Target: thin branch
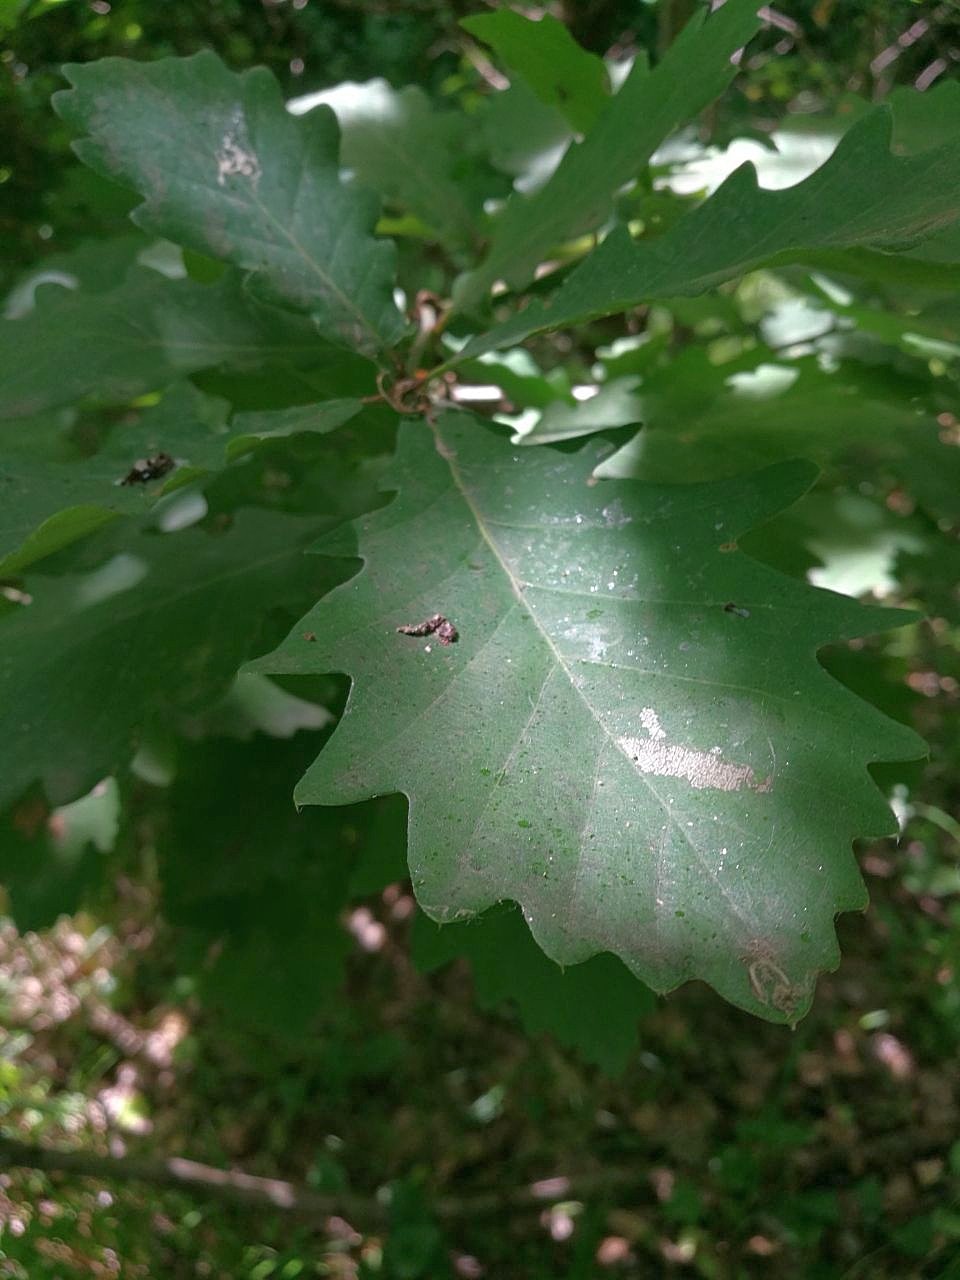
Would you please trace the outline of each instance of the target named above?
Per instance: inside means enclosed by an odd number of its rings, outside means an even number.
[[[355,1217],[368,1223],[385,1223],[388,1217],[388,1207],[374,1199],[344,1192],[335,1196],[323,1195],[300,1188],[290,1182],[251,1175],[240,1171],[219,1169],[199,1162],[179,1157],[155,1160],[127,1156],[115,1157],[80,1151],[34,1145],[0,1137],[0,1167],[20,1166],[50,1172],[60,1172],[103,1180],[138,1181],[157,1186],[195,1192],[227,1203],[282,1210],[322,1224],[332,1216]]]
[[[334,1217],[382,1227],[389,1219],[389,1202],[354,1193],[318,1194],[282,1180],[256,1176],[235,1170],[224,1170],[178,1156],[160,1160],[127,1156],[105,1156],[88,1152],[35,1145],[0,1136],[0,1168],[21,1167],[110,1181],[137,1182],[199,1194],[227,1203],[279,1210],[322,1225]],[[524,1213],[563,1200],[605,1193],[647,1181],[643,1170],[608,1170],[598,1176],[574,1179],[563,1177],[550,1178],[524,1187],[439,1198],[431,1203],[431,1211],[442,1220],[497,1216],[507,1212]]]
[[[325,1227],[332,1218],[380,1228],[389,1222],[389,1200],[348,1192],[325,1195],[306,1190],[290,1182],[221,1169],[178,1156],[160,1160],[127,1156],[116,1157],[54,1147],[45,1147],[0,1137],[0,1168],[21,1167],[110,1181],[137,1182],[199,1194],[225,1203],[282,1211]],[[521,1187],[433,1199],[429,1207],[437,1219],[448,1221],[530,1213],[562,1201],[618,1198],[627,1192],[646,1201],[650,1194],[650,1163],[640,1159],[635,1165],[612,1167],[573,1177],[553,1177]],[[944,1139],[941,1129],[904,1130],[899,1128],[859,1142],[853,1154],[856,1170],[889,1167],[911,1158],[943,1155]],[[798,1185],[824,1185],[850,1178],[852,1152],[830,1147],[807,1151],[797,1169]]]

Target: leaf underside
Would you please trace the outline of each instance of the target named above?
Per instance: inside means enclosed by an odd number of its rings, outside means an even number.
[[[818,647],[911,620],[897,611],[869,608],[786,578],[736,551],[736,536],[793,502],[814,479],[811,464],[793,462],[717,484],[671,487],[590,479],[603,447],[592,441],[576,454],[516,449],[470,415],[447,414],[434,429],[405,422],[389,486],[400,491],[389,505],[354,523],[365,568],[322,600],[275,651],[251,665],[264,673],[346,672],[354,683],[340,726],[295,791],[298,804],[341,804],[396,791],[409,797],[409,863],[416,894],[428,915],[441,922],[468,917],[503,899],[517,900],[540,947],[562,965],[608,950],[657,991],[702,977],[732,1002],[772,1020],[794,1022],[809,1006],[816,974],[838,962],[833,916],[864,905],[865,893],[850,847],[854,837],[891,831],[891,813],[866,771],[868,762],[922,755],[921,741],[834,682],[815,659]],[[439,613],[455,624],[457,640],[397,633]],[[336,534],[320,548],[333,554],[346,549]]]

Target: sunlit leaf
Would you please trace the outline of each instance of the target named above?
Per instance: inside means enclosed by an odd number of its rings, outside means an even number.
[[[518,451],[467,415],[446,415],[436,430],[408,424],[389,483],[399,496],[357,526],[364,571],[323,600],[256,669],[268,673],[348,672],[355,681],[341,724],[297,788],[298,803],[344,803],[399,790],[410,798],[409,857],[415,892],[428,915],[441,922],[468,916],[506,898],[519,901],[535,938],[552,959],[571,964],[608,950],[657,991],[700,976],[735,1003],[774,1020],[795,1021],[809,1005],[816,973],[837,963],[833,917],[865,900],[850,847],[853,836],[890,831],[893,817],[865,770],[870,761],[919,755],[920,741],[847,693],[815,661],[818,646],[900,623],[902,613],[866,608],[782,577],[736,551],[736,537],[797,498],[813,479],[807,464],[790,463],[712,486],[659,487],[590,482],[598,451],[589,445],[573,456],[544,449]],[[439,613],[453,623],[458,636],[397,634]]]

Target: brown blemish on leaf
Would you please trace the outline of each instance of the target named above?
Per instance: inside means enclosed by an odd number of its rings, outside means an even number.
[[[778,1010],[788,1018],[792,1017],[809,996],[812,983],[812,975],[807,975],[800,983],[792,983],[774,957],[774,949],[768,941],[760,939],[752,939],[747,952],[741,959],[746,966],[752,990],[760,1003]]]
[[[435,634],[440,643],[447,647],[458,640],[459,634],[455,626],[441,614],[437,613],[421,623],[401,625],[396,628],[397,632],[402,634],[421,637]]]

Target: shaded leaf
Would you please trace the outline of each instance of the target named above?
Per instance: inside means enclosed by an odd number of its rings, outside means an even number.
[[[602,479],[640,479],[653,482],[704,481],[732,475],[792,455],[802,455],[824,465],[842,468],[854,486],[869,466],[895,477],[934,517],[953,519],[960,480],[960,453],[942,440],[934,413],[924,413],[913,379],[898,379],[883,366],[876,372],[848,360],[831,373],[823,370],[815,356],[779,364],[762,364],[751,374],[734,375],[726,386],[725,366],[709,368],[693,347],[650,379],[642,394],[644,427],[634,438],[599,462],[595,474]]]
[[[603,224],[614,194],[627,183],[635,180],[665,137],[708,105],[729,83],[737,70],[730,58],[752,37],[759,25],[756,0],[728,0],[724,7],[704,21],[700,15],[691,21],[652,72],[638,59],[620,90],[610,100],[583,142],[571,144],[552,178],[531,198],[513,197],[497,224],[488,256],[480,266],[460,281],[454,297],[458,307],[466,312],[476,308],[494,282],[502,278],[514,287],[528,283],[540,262],[562,241]]]
[[[102,887],[104,854],[113,849],[119,825],[120,800],[116,782],[111,778],[99,783],[90,793],[51,812],[38,790],[29,791],[20,802],[0,817],[0,882],[9,894],[12,914],[21,932],[51,926],[60,914],[75,911],[88,895]]]
[[[710,198],[653,242],[634,244],[626,228],[618,228],[570,275],[553,299],[534,303],[505,323],[472,341],[463,352],[467,356],[515,343],[532,334],[624,310],[651,299],[697,294],[764,264],[775,266],[802,259],[808,251],[862,246],[892,250],[909,246],[960,218],[960,141],[899,158],[889,150],[891,123],[889,111],[880,107],[851,128],[828,161],[800,184],[772,192],[759,188],[752,163],[737,169]]]
[[[892,830],[892,815],[865,769],[870,761],[919,755],[921,742],[831,681],[815,660],[818,646],[911,619],[895,611],[866,608],[783,577],[737,552],[736,537],[797,498],[814,476],[807,464],[791,463],[715,485],[668,487],[589,482],[599,454],[592,444],[572,456],[545,449],[518,452],[472,417],[447,414],[435,430],[405,424],[390,483],[400,491],[394,502],[355,525],[365,568],[317,606],[274,652],[252,665],[263,673],[349,672],[354,683],[341,724],[296,789],[298,803],[344,803],[399,790],[410,798],[409,857],[414,888],[426,913],[440,922],[468,916],[504,899],[518,900],[534,936],[549,956],[566,965],[609,950],[657,991],[700,976],[733,1002],[774,1020],[795,1021],[809,1005],[816,973],[837,963],[833,915],[863,905],[864,894],[849,844],[855,836]],[[458,628],[456,644],[397,634],[397,627],[443,612]]]
[[[564,1046],[575,1050],[586,1060],[600,1065],[610,1076],[623,1072],[636,1049],[638,1024],[654,1007],[653,995],[611,955],[596,955],[581,965],[563,969],[547,958],[534,942],[518,911],[500,908],[464,925],[439,927],[418,915],[411,944],[416,965],[427,973],[463,955],[470,961],[479,1006],[495,1012],[505,1004],[514,1005],[528,1034],[549,1032]]]
[[[357,810],[312,809],[299,813],[292,803],[289,784],[317,749],[318,735],[301,733],[282,743],[257,735],[248,743],[213,741],[179,748],[177,777],[170,791],[170,824],[163,832],[156,851],[165,916],[181,930],[185,960],[191,957],[202,996],[246,1028],[300,1033],[318,1016],[340,984],[344,959],[353,945],[338,916],[350,898],[350,881],[363,857],[366,836],[380,817],[376,805]],[[210,796],[255,795],[257,803],[211,806]],[[396,840],[402,844],[402,822],[394,827]],[[398,804],[386,804],[397,815]]]
[[[5,515],[0,537],[0,573],[10,576],[85,536],[117,516],[142,514],[150,509],[158,499],[254,450],[262,442],[301,431],[330,432],[361,411],[360,400],[346,399],[274,412],[239,414],[230,426],[226,425],[227,405],[203,394],[187,383],[172,388],[154,408],[114,428],[97,455],[65,463],[47,463],[15,458],[0,467],[0,497]],[[122,483],[139,462],[166,454],[171,461],[170,471],[143,483]]]
[[[86,136],[74,145],[79,157],[92,168],[139,191],[146,199],[131,215],[137,225],[202,254],[228,261],[251,273],[251,281],[264,297],[309,312],[324,337],[372,356],[392,345],[403,331],[403,320],[392,298],[395,251],[391,242],[376,240],[372,233],[380,209],[377,196],[339,181],[337,118],[326,108],[298,120],[287,112],[275,78],[261,67],[236,75],[206,50],[186,59],[168,58],[146,63],[110,58],[86,65],[70,64],[62,69],[74,88],[54,95],[55,110]]]
[[[340,162],[363,182],[379,192],[387,204],[415,214],[443,241],[455,247],[470,247],[477,237],[485,196],[499,193],[503,179],[491,183],[492,172],[485,173],[479,152],[480,133],[473,121],[462,112],[438,109],[421,89],[412,85],[396,91],[382,78],[363,83],[345,82],[332,89],[293,100],[288,106],[298,115],[323,104],[335,111],[341,132]]]
[[[491,164],[514,179],[517,190],[529,191],[543,184],[552,173],[571,139],[571,131],[560,113],[544,106],[522,80],[483,99],[478,110],[480,125]]]
[[[603,430],[625,426],[639,421],[643,415],[643,400],[634,392],[640,379],[627,377],[615,379],[601,385],[594,396],[570,406],[556,399],[545,408],[541,414],[527,425],[519,427],[514,438],[514,443],[529,445],[556,442]]]
[[[523,77],[542,103],[561,112],[576,132],[585,133],[591,128],[606,105],[609,94],[609,81],[606,68],[601,58],[584,50],[573,38],[566,26],[547,12],[536,21],[505,7],[492,13],[472,15],[461,20],[461,26],[478,39],[492,47],[502,62]]]
[[[143,267],[133,267],[121,286],[92,294],[45,283],[37,289],[35,309],[18,319],[0,321],[0,418],[27,416],[90,397],[100,404],[124,403],[194,370],[221,366],[250,370],[275,360],[305,365],[322,355],[322,347],[309,322],[258,304],[243,294],[237,275],[229,272],[217,285],[203,286],[188,280],[171,280]]]
[[[139,732],[154,718],[200,710],[224,695],[241,663],[268,645],[289,619],[337,577],[331,562],[303,555],[303,549],[324,523],[259,511],[245,511],[226,532],[196,527],[174,534],[145,533],[125,541],[122,549],[93,572],[52,578],[28,575],[24,585],[34,600],[0,620],[0,699],[17,732],[0,745],[0,804],[18,796],[29,783],[40,779],[52,804],[68,802],[126,764],[135,749]]]

